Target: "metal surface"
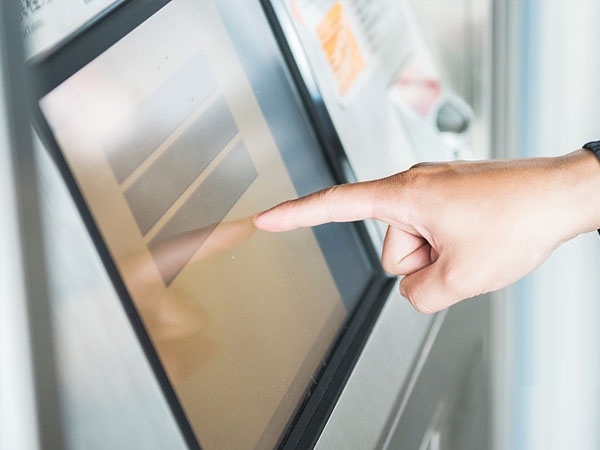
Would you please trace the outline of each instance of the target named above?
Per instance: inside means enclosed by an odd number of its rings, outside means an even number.
[[[376,448],[379,442],[388,430],[390,417],[393,417],[404,393],[409,391],[411,374],[419,374],[417,361],[429,352],[430,346],[423,346],[429,331],[435,337],[435,327],[431,329],[432,316],[427,316],[417,313],[406,300],[401,297],[396,286],[383,310],[343,392],[316,446],[320,450],[333,449],[365,449]]]
[[[3,56],[0,61],[0,207],[3,212],[3,218],[0,222],[0,393],[0,447],[32,449],[39,448],[34,387],[32,373],[32,356],[24,288],[24,280],[19,239],[14,238],[20,234],[17,211],[17,203],[11,151],[12,143],[9,134],[7,101],[5,95],[5,74],[6,62]],[[14,432],[19,429],[31,431],[27,433]],[[3,8],[0,8],[0,24],[3,16]],[[0,32],[5,31],[1,24]],[[0,43],[5,43],[4,39],[0,39]]]
[[[489,316],[489,304],[485,298],[477,298],[457,305],[448,310],[446,316],[426,357],[421,365],[413,387],[406,397],[405,403],[396,416],[392,432],[383,442],[382,448],[393,450],[416,449],[480,450],[489,447],[489,432],[488,413],[490,397],[488,391],[487,345],[488,339],[487,321],[482,319]]]
[[[3,216],[0,232],[0,372],[0,442],[3,448],[44,449],[62,449],[61,417],[55,413],[59,408],[56,382],[54,341],[48,312],[49,308],[46,282],[45,259],[40,221],[37,173],[30,133],[28,109],[28,89],[16,2],[2,2],[0,6],[0,172],[1,176],[0,205]]]

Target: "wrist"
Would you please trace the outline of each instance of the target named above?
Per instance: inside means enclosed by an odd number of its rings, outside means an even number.
[[[558,158],[564,179],[563,188],[566,193],[566,217],[570,224],[570,231],[564,236],[564,240],[568,240],[580,234],[597,230],[600,226],[600,159],[591,151],[582,149]]]

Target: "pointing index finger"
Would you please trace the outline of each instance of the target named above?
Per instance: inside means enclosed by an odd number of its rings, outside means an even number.
[[[274,232],[287,231],[302,227],[310,227],[330,222],[346,222],[362,220],[372,218],[378,218],[378,207],[380,199],[381,185],[376,181],[364,182],[334,186],[295,200],[285,202],[255,216],[254,221],[255,226],[262,230]]]

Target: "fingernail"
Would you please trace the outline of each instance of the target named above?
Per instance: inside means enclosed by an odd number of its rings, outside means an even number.
[[[254,226],[258,228],[261,228],[261,225],[264,225],[264,216],[267,211],[264,211],[254,214],[253,219]]]
[[[257,226],[260,218],[263,213],[264,212],[261,212],[254,214],[252,219],[255,226]]]

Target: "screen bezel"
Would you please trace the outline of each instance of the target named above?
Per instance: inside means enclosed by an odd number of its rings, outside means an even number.
[[[167,0],[130,0],[121,4],[78,36],[44,59],[31,63],[30,68],[34,89],[33,120],[36,130],[60,171],[89,232],[139,341],[189,448],[201,448],[180,402],[137,311],[75,179],[39,107],[39,100],[171,1]],[[314,446],[342,390],[395,279],[387,276],[381,267],[378,255],[363,223],[355,223],[347,226],[354,227],[360,245],[372,267],[371,277],[356,308],[348,318],[337,339],[332,343],[321,368],[315,375],[315,384],[308,387],[278,442],[278,448],[304,448]],[[304,110],[325,156],[326,162],[337,184],[354,181],[344,150],[323,102],[307,89],[307,79],[301,75],[284,35],[278,18],[269,0],[257,0],[257,13],[265,15],[291,77],[290,89],[296,90],[301,100],[300,108]]]

